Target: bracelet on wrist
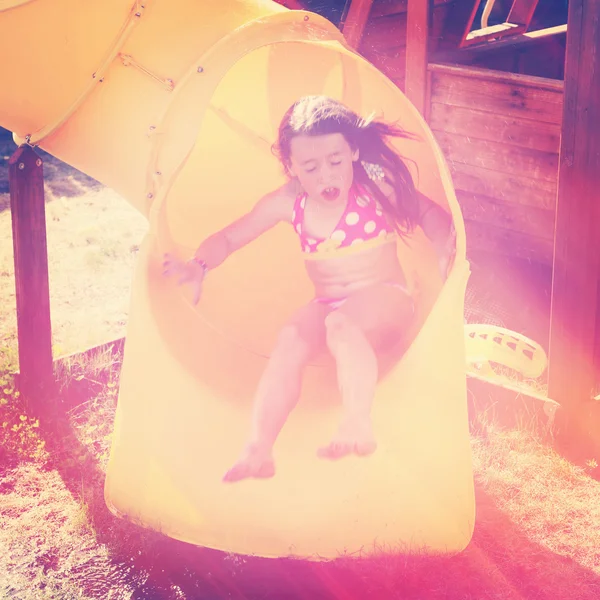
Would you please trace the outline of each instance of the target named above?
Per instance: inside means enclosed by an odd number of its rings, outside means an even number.
[[[205,261],[194,255],[190,258],[188,262],[193,262],[201,266],[205,274],[209,269]]]

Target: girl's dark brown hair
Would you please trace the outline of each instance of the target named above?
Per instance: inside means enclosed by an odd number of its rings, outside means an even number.
[[[300,135],[316,136],[339,133],[343,135],[353,150],[359,149],[359,160],[354,163],[354,180],[366,187],[378,201],[397,229],[402,228],[406,232],[412,231],[419,222],[419,204],[417,192],[411,175],[403,160],[386,142],[386,138],[393,137],[412,139],[416,137],[399,128],[376,120],[365,120],[341,103],[326,96],[307,96],[300,99],[289,108],[281,122],[277,141],[272,150],[287,169],[290,164],[290,145],[293,138]],[[395,191],[396,205],[392,204],[379,187],[368,176],[361,162],[377,164],[382,167],[386,174],[386,179]]]

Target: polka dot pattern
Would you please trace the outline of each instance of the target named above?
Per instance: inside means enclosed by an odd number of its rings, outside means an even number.
[[[371,220],[367,222],[366,222],[364,226],[364,232],[368,234],[373,233],[377,227],[377,225],[375,221]]]
[[[345,221],[347,225],[355,225],[359,222],[360,218],[358,213],[356,212],[351,212],[347,214]]]
[[[298,196],[292,214],[292,224],[300,239],[302,250],[308,254],[314,254],[333,255],[339,249],[358,246],[370,240],[381,240],[381,243],[395,239],[394,229],[389,226],[381,206],[374,199],[369,196],[363,188],[357,185],[357,189],[353,188],[349,196],[347,206],[338,223],[329,237],[317,239],[306,235],[304,223],[307,198],[305,194]],[[311,229],[311,223],[307,227]]]

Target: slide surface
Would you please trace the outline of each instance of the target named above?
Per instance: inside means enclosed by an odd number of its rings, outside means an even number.
[[[450,553],[462,550],[471,540],[475,511],[467,411],[463,315],[464,292],[469,274],[463,223],[444,159],[427,125],[403,94],[369,63],[346,46],[339,30],[316,14],[288,10],[268,0],[168,0],[80,2],[73,0],[3,1],[0,5],[0,49],[4,58],[0,64],[0,124],[14,132],[16,141],[34,143],[118,191],[150,220],[150,231],[141,249],[135,275],[112,450],[105,485],[106,502],[114,513],[187,542],[228,551],[271,557],[333,558],[341,554],[392,551]],[[419,190],[452,212],[457,233],[457,258],[446,282],[439,280],[433,250],[420,230],[408,244],[398,243],[398,255],[419,301],[411,345],[402,357],[386,356],[372,414],[379,449],[369,458],[350,457],[334,462],[320,460],[315,453],[334,433],[341,409],[333,362],[325,355],[307,369],[300,401],[275,445],[276,475],[272,479],[223,484],[220,479],[237,458],[248,430],[253,393],[279,330],[290,313],[313,295],[291,227],[277,227],[233,256],[207,278],[202,302],[193,307],[187,291],[161,276],[164,251],[190,255],[203,238],[246,212],[261,195],[284,182],[283,170],[271,151],[280,118],[297,97],[323,93],[341,100],[363,115],[373,113],[418,135],[418,141],[397,141],[398,150],[408,159]],[[16,51],[26,38],[27,52]]]

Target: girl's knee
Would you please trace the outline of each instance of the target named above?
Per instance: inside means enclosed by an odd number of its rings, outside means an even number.
[[[334,311],[329,314],[325,319],[325,325],[327,341],[329,346],[338,342],[347,342],[351,338],[360,335],[360,330],[352,321],[349,317],[342,312]]]
[[[363,347],[368,346],[372,351],[377,351],[380,346],[380,339],[384,333],[376,329],[366,329],[362,327],[353,320],[351,316],[345,314],[341,311],[336,311],[331,313],[326,317],[325,322],[327,344],[330,350],[335,350],[336,348],[352,346],[357,347]]]
[[[333,311],[325,317],[325,327],[328,334],[344,329],[348,324],[349,320],[347,316],[342,313],[338,311]]]
[[[278,335],[273,354],[280,359],[302,366],[309,359],[310,353],[310,346],[303,337],[298,329],[295,325],[287,325],[282,328]]]

